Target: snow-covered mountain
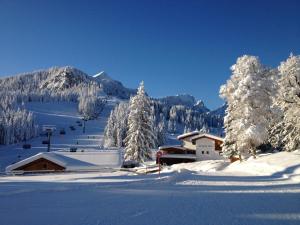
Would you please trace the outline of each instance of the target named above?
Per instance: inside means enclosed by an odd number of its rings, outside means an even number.
[[[67,66],[68,67],[65,67],[50,69],[47,71],[49,74],[45,80],[41,82],[40,88],[44,89],[43,88],[51,90],[64,90],[73,87],[82,83],[87,83],[92,81],[93,79],[89,76],[81,71],[75,68]]]
[[[118,97],[122,99],[129,99],[130,96],[135,94],[136,92],[136,90],[124,87],[122,83],[113,79],[107,75],[104,71],[103,71],[99,73],[93,76],[93,77],[95,80],[96,81],[102,85],[103,90],[106,94],[111,95]]]
[[[182,105],[191,107],[196,104],[196,100],[195,97],[188,94],[181,94],[179,95],[171,96],[167,96],[159,99],[162,103],[168,106],[178,105]]]
[[[210,115],[218,115],[222,117],[226,116],[225,115],[225,112],[227,108],[227,104],[225,102],[222,106],[216,109],[209,112]]]
[[[129,99],[130,96],[136,93],[136,90],[124,87],[122,83],[111,78],[104,72],[91,76],[73,67],[67,66],[65,67],[54,67],[49,69],[26,73],[18,75],[0,79],[0,90],[2,91],[6,90],[11,92],[12,91],[23,91],[29,93],[35,92],[48,91],[56,93],[59,91],[63,91],[68,89],[73,88],[79,85],[87,85],[93,83],[97,84],[102,89],[104,93],[110,96],[114,96],[123,99]]]
[[[86,91],[86,87],[92,87],[93,91],[96,87],[98,95],[109,96],[122,101],[128,101],[130,97],[135,94],[137,90],[124,87],[122,83],[111,78],[108,74],[103,71],[94,75],[89,75],[80,70],[69,66],[64,67],[55,67],[43,70],[27,73],[0,79],[0,100],[9,99],[2,102],[17,102],[18,104],[26,102],[49,102],[53,101],[78,102],[79,97]],[[224,112],[226,107],[225,106],[211,112],[201,100],[196,100],[194,96],[187,94],[180,95],[162,97],[164,98],[153,99],[152,103],[155,112],[156,122],[158,125],[162,120],[166,129],[171,133],[178,133],[207,127],[213,132],[217,134],[222,132]]]

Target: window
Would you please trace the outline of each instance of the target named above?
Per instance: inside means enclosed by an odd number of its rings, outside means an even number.
[[[204,154],[204,151],[202,151],[202,154]]]
[[[209,151],[206,151],[207,154],[209,154]]]

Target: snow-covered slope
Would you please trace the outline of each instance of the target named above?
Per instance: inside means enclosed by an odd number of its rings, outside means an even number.
[[[183,169],[175,171],[163,171],[160,176],[156,174],[138,175],[122,171],[111,171],[91,173],[65,173],[18,176],[0,176],[0,212],[1,224],[18,225],[30,224],[37,225],[43,224],[48,225],[58,224],[69,225],[107,224],[120,225],[128,224],[133,225],[172,225],[176,224],[195,225],[254,225],[298,225],[300,220],[300,185],[298,181],[280,175],[262,176],[253,175],[233,170],[227,172],[220,167],[220,163],[214,163],[219,169],[215,172],[211,171],[213,164],[209,161],[190,164],[186,164],[205,168],[211,172],[203,172],[195,168],[188,171]],[[289,153],[262,156],[257,160],[281,164],[279,158],[283,157],[290,161]],[[295,175],[295,168],[290,164],[283,163],[279,173],[284,174],[288,171]],[[299,163],[299,156],[295,151],[293,161]],[[250,168],[246,163],[240,163],[242,168]]]
[[[256,159],[250,158],[241,162],[237,161],[233,163],[229,163],[229,161],[219,160],[212,160],[202,161],[191,163],[186,163],[173,165],[167,168],[166,171],[181,171],[186,170],[198,172],[219,172],[247,176],[251,175],[260,176],[271,176],[275,178],[291,179],[300,181],[300,150],[297,150],[293,152],[282,152],[266,154],[262,154],[258,155]]]
[[[117,97],[123,99],[129,99],[130,96],[136,93],[136,90],[127,88],[123,86],[121,82],[111,79],[104,71],[94,76],[90,76],[80,70],[70,66],[64,67],[54,67],[49,69],[32,72],[9,77],[5,78],[0,78],[0,90],[14,91],[39,92],[43,90],[52,91],[55,93],[74,87],[78,85],[87,85],[91,83],[95,83],[99,85],[107,95]]]
[[[53,90],[64,90],[73,87],[82,83],[87,83],[92,81],[93,79],[89,76],[81,71],[75,68],[67,66],[67,67],[56,68],[52,70],[46,80],[42,81],[40,88],[44,89]]]
[[[121,82],[115,80],[110,77],[103,71],[99,73],[93,76],[93,77],[96,81],[102,85],[103,90],[106,94],[118,97],[122,99],[129,99],[131,95],[135,95],[136,94],[136,90],[127,88],[125,88]]]
[[[25,108],[32,112],[36,118],[37,123],[40,127],[40,131],[42,134],[42,125],[52,125],[56,126],[56,130],[52,137],[51,151],[64,150],[68,150],[72,146],[77,147],[79,151],[82,150],[101,150],[104,129],[106,125],[107,119],[111,111],[119,101],[118,99],[110,99],[107,103],[98,120],[86,121],[86,131],[83,135],[83,127],[78,125],[78,120],[82,124],[81,116],[78,112],[78,107],[76,103],[68,102],[31,102],[25,104]],[[47,138],[44,136],[40,136],[27,141],[32,145],[32,149],[22,149],[22,143],[5,146],[0,146],[0,172],[4,171],[6,166],[38,153],[47,151],[46,145],[41,142]],[[60,132],[63,128],[67,133],[64,135],[60,135]],[[69,126],[73,126],[76,130],[71,130]]]

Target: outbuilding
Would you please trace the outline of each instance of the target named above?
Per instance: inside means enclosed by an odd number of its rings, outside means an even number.
[[[61,151],[47,152],[42,152],[6,167],[6,173],[16,173],[14,174],[45,172],[70,172],[93,171],[98,171],[104,168],[120,168],[122,161],[121,155],[120,151],[116,150],[109,151],[96,151],[74,152]]]

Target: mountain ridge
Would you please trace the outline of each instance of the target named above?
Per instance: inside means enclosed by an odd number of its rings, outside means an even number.
[[[31,72],[26,72],[0,78],[0,89],[9,91],[27,89],[33,91],[37,89],[48,90],[57,92],[62,91],[80,84],[95,82],[103,89],[103,92],[109,96],[114,96],[123,99],[129,99],[131,95],[136,94],[136,89],[127,88],[119,81],[112,79],[104,70],[94,75],[90,75],[72,66],[65,66],[59,67],[55,66],[47,69],[36,70]],[[210,110],[207,108],[202,100],[196,100],[195,97],[189,94],[180,94],[172,96],[172,95],[159,98],[153,98],[169,106],[176,105],[183,105],[204,113],[213,112],[216,114],[220,114],[224,115],[223,105],[214,110]]]

